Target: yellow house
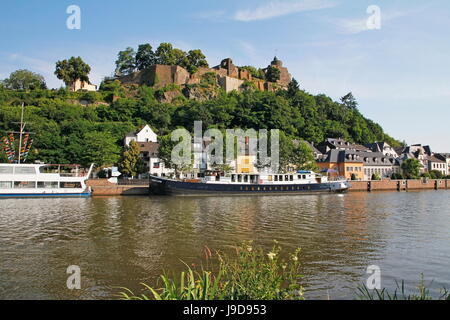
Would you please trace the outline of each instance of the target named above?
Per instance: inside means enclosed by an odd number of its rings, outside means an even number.
[[[351,180],[353,174],[356,180],[364,180],[364,176],[363,161],[358,153],[347,150],[341,150],[333,149],[328,152],[323,159],[316,162],[321,171],[330,170],[336,171],[336,174],[331,173],[330,176],[339,176]]]

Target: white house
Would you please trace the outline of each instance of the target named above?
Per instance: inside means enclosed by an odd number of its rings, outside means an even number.
[[[131,132],[126,135],[124,141],[124,145],[129,146],[130,142],[134,140],[134,141],[139,142],[158,142],[157,140],[157,136],[151,128],[147,125],[134,132]]]
[[[75,92],[78,91],[82,90],[89,91],[97,91],[97,85],[94,85],[87,81],[82,81],[79,79],[77,79],[69,86],[70,90]]]
[[[141,156],[147,171],[150,175],[159,176],[165,176],[173,172],[173,170],[169,168],[166,168],[164,163],[159,157],[159,144],[157,141],[157,136],[151,128],[147,124],[137,131],[128,133],[125,137],[124,141],[124,145],[129,146],[132,141],[136,141],[140,149]]]

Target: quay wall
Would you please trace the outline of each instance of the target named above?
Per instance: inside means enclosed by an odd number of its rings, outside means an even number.
[[[118,195],[122,196],[131,195],[149,195],[149,188],[148,184],[144,185],[145,184],[131,185],[125,185],[115,184],[110,182],[106,179],[93,179],[87,181],[87,185],[91,187],[93,196],[109,196]]]
[[[386,191],[396,191],[419,190],[427,190],[450,189],[450,180],[421,179],[419,180],[390,180],[375,181],[350,181],[351,187],[348,191],[355,192]],[[130,184],[124,185],[111,183],[106,179],[93,179],[87,181],[87,185],[91,187],[94,196],[127,195],[149,195],[149,188],[148,184]]]
[[[349,191],[396,191],[419,190],[427,190],[450,189],[450,180],[423,179],[413,180],[390,180],[386,180],[376,181],[350,181],[351,187]]]

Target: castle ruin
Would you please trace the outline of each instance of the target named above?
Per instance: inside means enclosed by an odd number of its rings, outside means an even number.
[[[193,84],[198,84],[206,73],[215,73],[217,84],[227,92],[243,90],[245,82],[253,83],[256,89],[263,91],[272,91],[277,87],[286,89],[292,78],[286,67],[283,67],[283,63],[275,57],[269,66],[262,70],[265,72],[271,66],[280,69],[280,79],[275,83],[254,77],[249,71],[234,65],[232,59],[228,58],[222,60],[220,64],[211,68],[199,68],[197,72],[190,74],[185,68],[175,65],[154,65],[145,70],[138,71],[118,78],[121,83],[126,84],[147,85],[159,89],[171,84],[182,86]]]

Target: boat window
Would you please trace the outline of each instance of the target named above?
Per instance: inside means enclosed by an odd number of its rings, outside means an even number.
[[[274,175],[274,181],[278,181],[278,176],[276,175]]]
[[[231,176],[231,180],[232,182],[236,182],[236,177],[233,173]]]
[[[301,179],[301,175],[298,175],[297,178],[298,179],[300,180]]]
[[[306,179],[306,175],[303,175],[302,178],[305,179]]]
[[[289,181],[289,175],[285,175],[285,181]]]
[[[244,182],[248,182],[248,175],[244,175]]]
[[[12,188],[12,182],[10,181],[0,181],[0,189],[8,189]]]
[[[60,182],[60,188],[81,188],[82,186],[81,187],[81,182]]]
[[[12,165],[11,167],[4,166],[0,166],[0,174],[13,174],[13,169]]]
[[[290,175],[290,181],[293,181],[293,175]]]
[[[272,181],[272,175],[269,175],[268,177],[268,181]]]
[[[279,181],[283,181],[283,176],[281,175],[279,175]]]
[[[14,188],[35,188],[36,184],[34,181],[15,181],[14,184]]]
[[[238,182],[242,182],[242,175],[238,175]]]
[[[36,174],[35,168],[33,167],[15,167],[15,174]]]
[[[50,182],[44,181],[46,182],[37,182],[37,188],[42,188],[46,189],[53,188],[58,188],[58,182]]]

